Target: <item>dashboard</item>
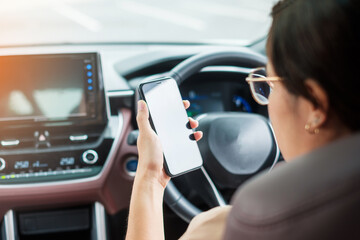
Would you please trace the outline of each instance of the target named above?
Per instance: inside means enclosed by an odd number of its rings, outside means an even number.
[[[231,75],[240,75],[241,74],[227,73],[217,74],[203,73],[194,77],[180,87],[183,98],[190,101],[191,105],[188,110],[188,114],[191,118],[204,113],[215,112],[225,112],[229,111],[234,112],[244,112],[253,113],[260,112],[266,116],[266,112],[253,101],[247,83],[243,82],[234,82],[234,80],[230,80]],[[233,76],[236,77],[240,76]]]
[[[137,128],[135,118],[136,86],[146,78],[164,75],[180,62],[200,52],[223,49],[232,51],[233,47],[224,47],[204,45],[181,45],[109,44],[107,45],[59,45],[0,48],[0,77],[2,85],[0,92],[0,215],[7,219],[13,211],[21,212],[31,210],[51,209],[70,206],[82,206],[95,203],[94,211],[102,217],[101,211],[114,214],[128,207],[135,173],[138,155],[136,147],[131,140],[132,132]],[[185,81],[179,87],[183,98],[188,100],[192,103],[188,113],[192,118],[210,112],[244,112],[257,113],[267,117],[267,109],[254,102],[247,84],[244,80],[251,69],[240,66],[213,66],[205,68]],[[253,52],[246,48],[239,48],[246,52]]]

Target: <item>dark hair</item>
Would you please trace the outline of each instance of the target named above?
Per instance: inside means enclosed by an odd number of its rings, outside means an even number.
[[[284,86],[293,94],[304,97],[316,105],[318,105],[316,101],[308,91],[305,85],[305,80],[310,78],[315,80],[327,93],[331,113],[336,115],[341,122],[350,129],[355,131],[360,129],[360,31],[359,23],[360,15],[359,0],[284,0],[277,3],[272,10],[273,21],[270,31],[267,45],[268,55],[271,60],[277,75],[284,78]]]

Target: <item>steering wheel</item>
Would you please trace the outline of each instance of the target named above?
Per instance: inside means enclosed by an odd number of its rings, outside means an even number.
[[[187,174],[191,179],[191,185],[202,197],[210,208],[217,206],[222,206],[227,204],[218,188],[236,188],[248,178],[265,169],[271,169],[277,161],[280,153],[274,135],[273,131],[268,119],[258,114],[248,113],[229,112],[225,113],[214,113],[204,114],[196,117],[200,124],[198,130],[204,131],[204,137],[198,143],[204,162],[204,166],[200,169]],[[248,49],[237,49],[232,51],[214,51],[202,53],[193,56],[185,60],[172,69],[168,75],[176,80],[179,85],[193,75],[199,72],[204,68],[210,66],[236,66],[244,68],[253,68],[266,65],[267,58]],[[170,181],[165,191],[164,200],[167,204],[179,217],[188,222],[195,216],[201,212],[201,210],[185,198],[172,181]]]

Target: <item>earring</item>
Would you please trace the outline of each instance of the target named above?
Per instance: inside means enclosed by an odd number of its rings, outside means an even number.
[[[308,133],[313,134],[317,134],[321,131],[317,128],[315,128],[315,129],[311,131],[311,125],[308,123],[307,123],[304,128]]]
[[[320,122],[320,118],[318,117],[314,120],[314,124],[318,124]],[[318,129],[320,128],[315,128],[313,132],[314,134],[318,134],[320,130]]]

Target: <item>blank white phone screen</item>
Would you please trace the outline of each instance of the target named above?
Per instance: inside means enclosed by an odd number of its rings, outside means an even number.
[[[143,90],[144,94],[151,116],[155,129],[162,145],[167,167],[171,175],[178,175],[201,166],[203,162],[197,143],[188,137],[194,132],[187,128],[188,119],[177,84],[173,79],[169,78],[169,79],[161,81],[161,83],[150,83],[148,86],[144,85]]]

